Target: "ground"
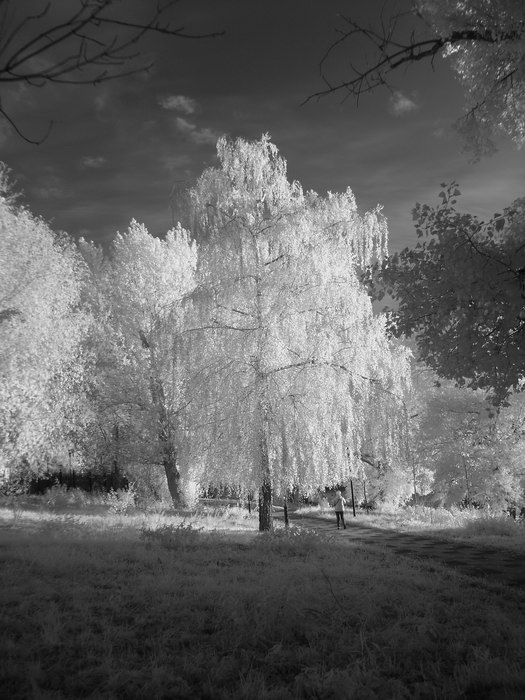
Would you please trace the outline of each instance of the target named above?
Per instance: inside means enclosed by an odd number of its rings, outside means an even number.
[[[525,674],[521,669],[525,651],[525,595],[519,590],[466,577],[437,564],[418,562],[361,544],[342,542],[300,529],[259,535],[256,516],[239,509],[181,515],[99,512],[17,508],[0,508],[1,603],[0,638],[0,687],[8,698],[251,698],[265,700],[281,698],[522,698],[525,694]]]

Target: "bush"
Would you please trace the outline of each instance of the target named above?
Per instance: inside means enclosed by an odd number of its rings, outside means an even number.
[[[116,490],[112,489],[104,496],[104,502],[108,505],[110,510],[116,514],[121,515],[129,514],[135,507],[136,494],[135,491],[134,484],[130,483],[127,489],[120,489]]]

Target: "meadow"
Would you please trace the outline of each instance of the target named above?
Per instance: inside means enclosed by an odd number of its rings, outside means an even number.
[[[1,612],[0,627],[0,686],[2,697],[59,699],[84,698],[179,698],[281,700],[292,698],[440,698],[521,698],[525,696],[525,594],[518,590],[462,576],[437,564],[426,564],[378,550],[295,527],[259,534],[256,516],[241,508],[205,508],[178,514],[160,507],[154,512],[103,502],[76,503],[72,496],[67,503],[51,499],[7,500],[0,505]]]

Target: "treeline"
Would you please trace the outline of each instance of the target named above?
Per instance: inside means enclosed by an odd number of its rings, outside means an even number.
[[[0,482],[0,494],[8,496],[25,494],[34,495],[41,495],[55,486],[63,486],[69,489],[79,489],[89,493],[109,493],[110,491],[127,490],[131,483],[126,476],[113,471],[100,471],[65,469],[59,468],[54,470],[37,473],[29,471],[16,470],[5,479]]]

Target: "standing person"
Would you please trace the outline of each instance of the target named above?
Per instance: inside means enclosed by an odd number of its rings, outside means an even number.
[[[340,522],[345,530],[346,526],[344,519],[344,507],[346,503],[346,499],[342,496],[341,491],[337,490],[336,493],[336,499],[334,507],[336,515],[337,523],[337,529],[340,529]]]

